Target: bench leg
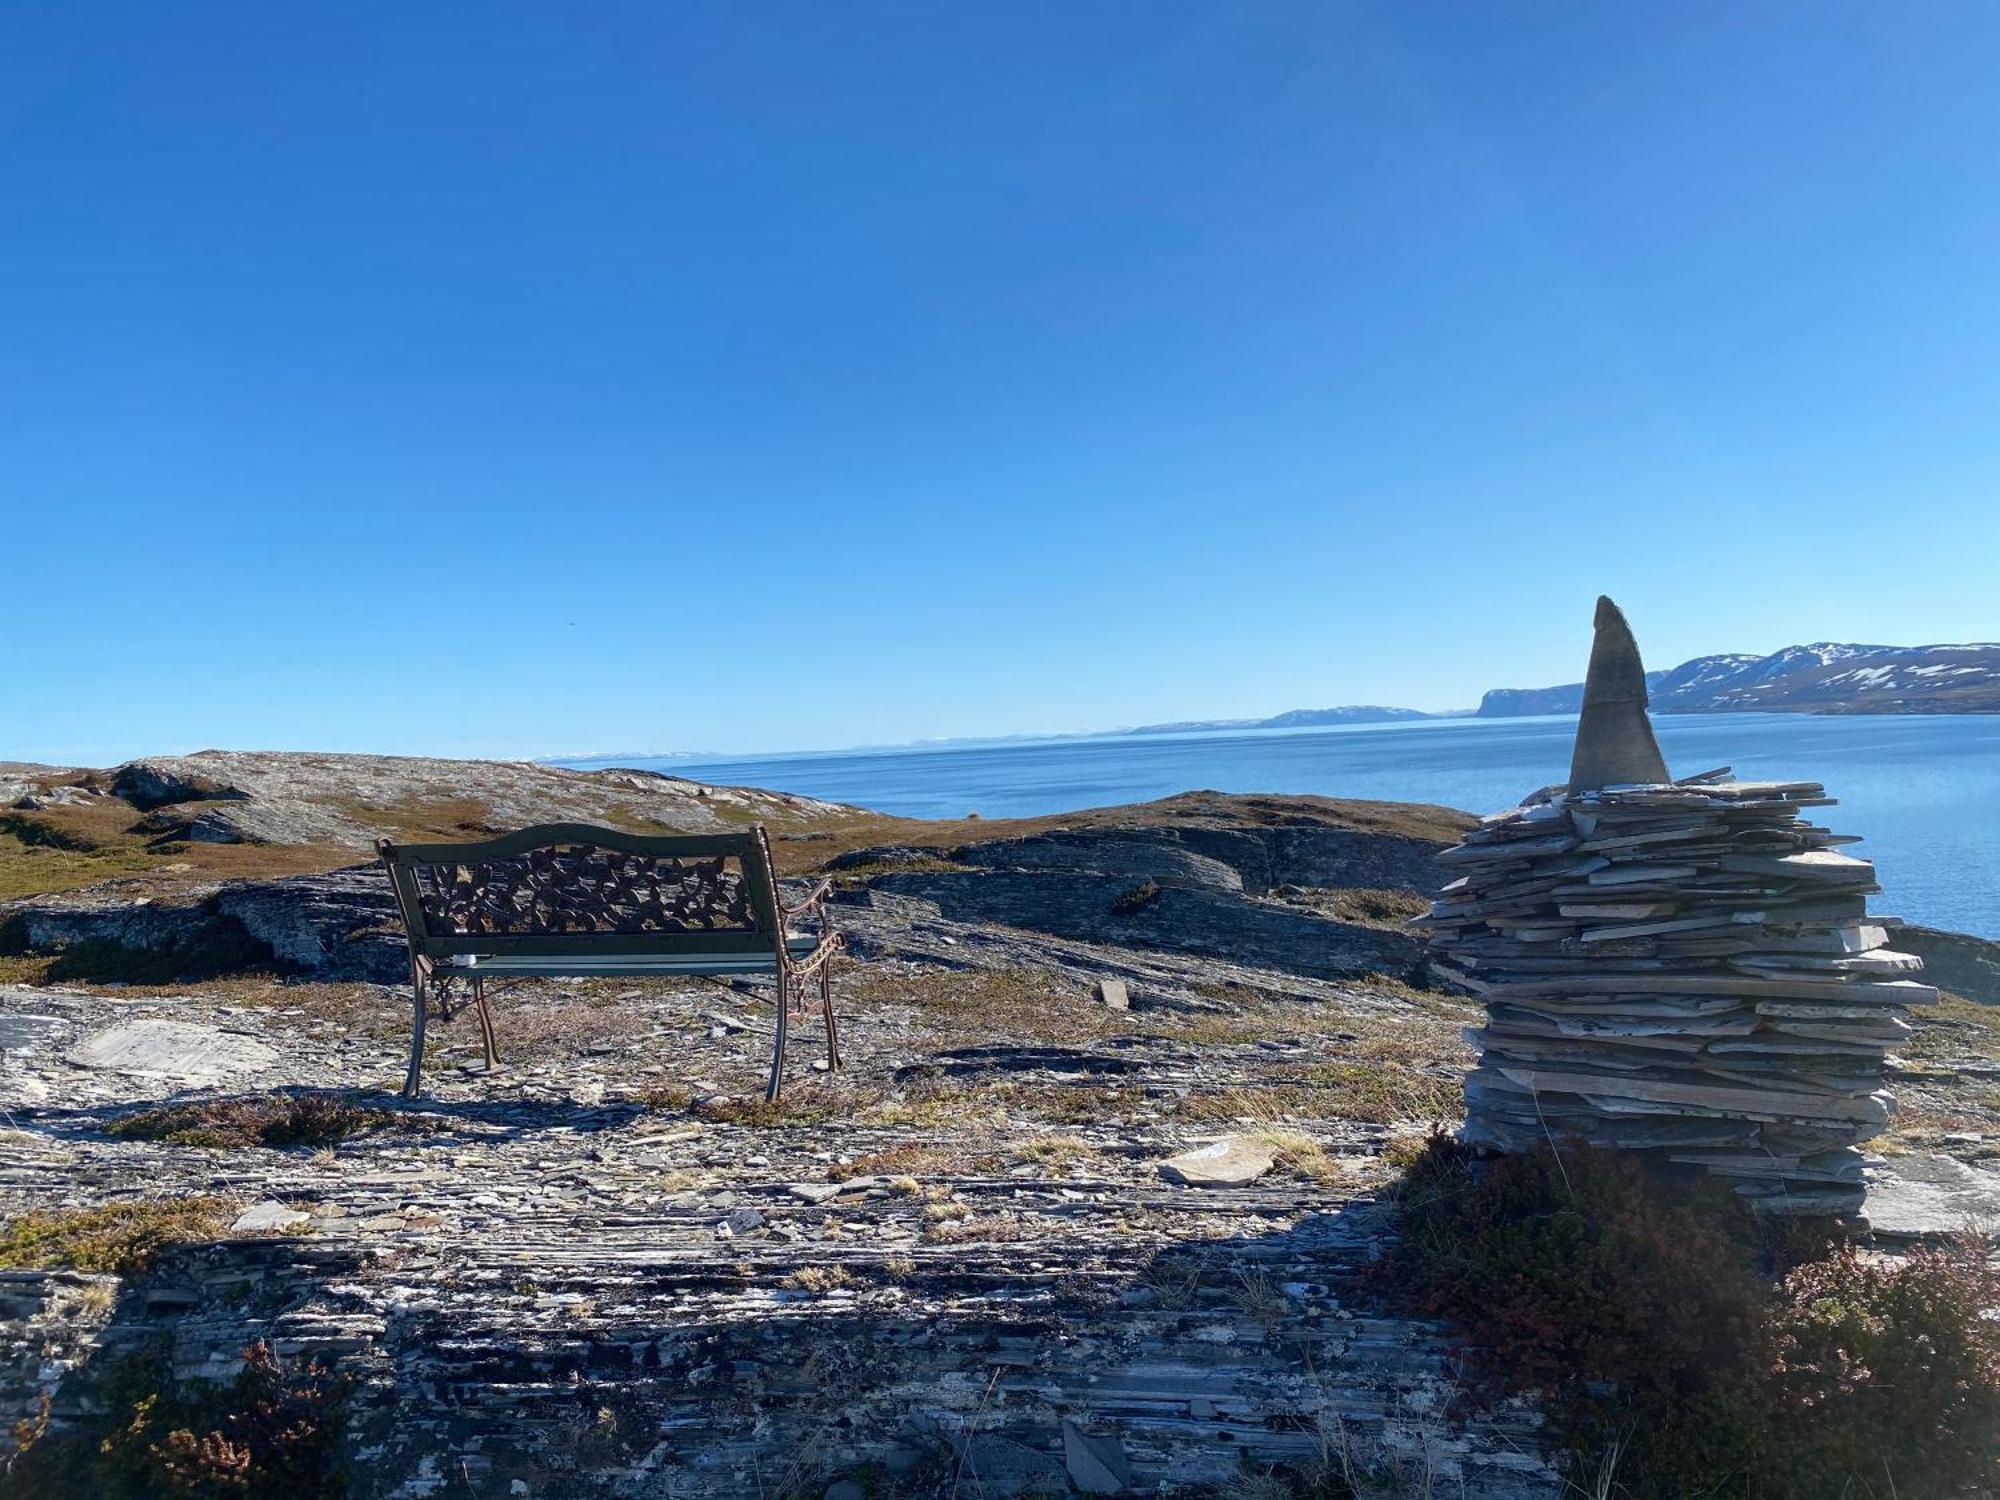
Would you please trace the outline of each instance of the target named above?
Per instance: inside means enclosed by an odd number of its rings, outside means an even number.
[[[489,1005],[484,992],[483,978],[475,975],[472,980],[472,990],[473,1002],[480,1028],[484,1055],[484,1067],[490,1072],[498,1066],[497,1052]]]
[[[778,978],[774,1047],[770,1073],[766,1094],[766,1103],[775,1102],[780,1095],[787,1042],[787,1032],[793,987],[789,976],[781,968]]]
[[[830,955],[822,962],[818,976],[821,1007],[826,1028],[830,1068],[837,1071],[842,1067],[837,1023],[833,1006],[831,988],[831,975],[832,959]]]
[[[404,1098],[416,1098],[420,1092],[425,1038],[427,1002],[425,978],[420,967],[412,965],[413,1009],[411,1053],[402,1093]]]

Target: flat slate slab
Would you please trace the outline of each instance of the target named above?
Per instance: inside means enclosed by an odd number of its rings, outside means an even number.
[[[257,1203],[242,1212],[231,1226],[232,1233],[296,1231],[311,1222],[311,1214],[292,1209],[277,1201],[267,1199]]]
[[[1248,1185],[1270,1171],[1275,1162],[1275,1150],[1270,1146],[1246,1136],[1230,1136],[1171,1158],[1160,1164],[1160,1174],[1170,1181],[1192,1187],[1234,1187]]]
[[[1871,1166],[1864,1211],[1875,1234],[1895,1238],[1944,1237],[1969,1228],[1991,1231],[2000,1225],[2000,1173],[1963,1163],[1949,1156],[1889,1156],[1879,1165]]]
[[[202,1083],[266,1069],[279,1061],[276,1051],[251,1037],[194,1024],[163,1020],[143,1020],[103,1029],[88,1036],[65,1056],[74,1067],[160,1077],[187,1083]]]

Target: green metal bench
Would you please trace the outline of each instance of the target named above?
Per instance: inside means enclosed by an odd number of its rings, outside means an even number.
[[[411,1053],[403,1093],[413,1097],[420,1089],[427,1017],[434,1003],[441,1018],[451,1020],[460,984],[480,1027],[486,1067],[498,1065],[486,981],[546,978],[774,975],[779,999],[766,1100],[776,1100],[782,1083],[789,1017],[816,985],[833,1068],[840,1067],[838,1031],[831,998],[831,958],[843,944],[826,911],[827,880],[794,905],[784,903],[773,870],[767,836],[761,825],[743,833],[647,836],[580,824],[549,824],[480,842],[399,846],[384,838],[377,845],[407,932],[414,997]],[[817,928],[810,936],[792,934],[801,922]]]

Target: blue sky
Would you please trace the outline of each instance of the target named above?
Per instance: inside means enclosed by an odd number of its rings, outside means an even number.
[[[1575,679],[1599,590],[1623,602],[1652,663],[1829,638],[1905,642],[2000,638],[2000,300],[1999,7],[1977,4],[1006,4],[12,6],[0,21],[0,509],[7,560],[0,755],[93,763],[204,746],[513,754],[678,748],[768,750],[1237,715],[1349,702],[1468,706],[1484,688]]]

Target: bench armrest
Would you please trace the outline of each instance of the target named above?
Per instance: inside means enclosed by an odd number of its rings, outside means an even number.
[[[787,904],[781,890],[776,897],[781,917],[788,923],[792,918],[819,911],[832,887],[832,879],[822,879],[817,886],[796,904]]]

